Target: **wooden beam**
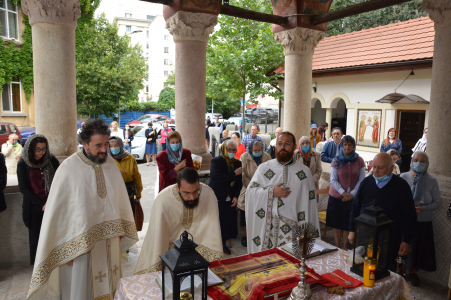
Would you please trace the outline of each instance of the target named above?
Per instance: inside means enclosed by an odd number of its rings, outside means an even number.
[[[223,5],[220,13],[226,15],[241,18],[257,21],[275,24],[280,25],[285,25],[288,21],[288,17],[284,16],[280,16],[258,12],[242,8],[229,5]]]
[[[391,6],[408,2],[413,0],[372,0],[369,1],[353,5],[330,12],[322,14],[311,16],[310,19],[312,25],[316,25],[355,15],[367,12],[372,11]]]
[[[141,0],[139,1],[154,3],[166,5],[170,5],[174,2],[171,0]]]

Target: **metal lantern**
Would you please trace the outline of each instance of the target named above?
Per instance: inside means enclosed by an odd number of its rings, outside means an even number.
[[[203,258],[195,249],[198,245],[193,240],[192,235],[185,230],[181,235],[179,240],[173,242],[174,247],[159,257],[162,259],[162,287],[163,299],[172,299],[177,300],[182,299],[189,293],[192,298],[194,299],[195,290],[202,290],[202,299],[207,299],[207,290],[208,284],[207,280],[208,276],[208,268],[210,263]],[[168,296],[168,290],[170,291],[172,286],[172,294]],[[181,285],[189,287],[184,289],[183,289]]]
[[[388,265],[389,267],[388,252],[390,235],[390,231],[393,221],[388,218],[383,212],[383,209],[376,205],[376,200],[374,200],[372,205],[369,206],[364,209],[364,213],[354,219],[355,221],[355,246],[353,252],[353,266],[351,267],[351,271],[358,275],[363,277],[364,263],[364,257],[371,257],[376,258],[376,262],[377,266],[375,274],[375,280],[379,280],[388,276],[389,276]]]

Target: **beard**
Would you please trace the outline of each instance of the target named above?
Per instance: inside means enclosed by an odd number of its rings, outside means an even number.
[[[294,152],[289,152],[283,149],[276,152],[276,157],[279,162],[283,163],[287,163],[293,158]]]
[[[101,164],[105,163],[105,162],[107,158],[107,153],[105,152],[98,152],[97,155],[92,155],[89,151],[85,151],[87,155],[86,155],[88,159],[97,164]],[[98,155],[100,154],[105,154],[105,156],[104,158],[100,158]]]
[[[183,201],[183,205],[187,208],[193,208],[197,207],[197,206],[199,203],[199,197],[192,200],[185,200],[180,193],[179,194]]]

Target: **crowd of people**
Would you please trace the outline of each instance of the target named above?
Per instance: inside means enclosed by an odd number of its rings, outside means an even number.
[[[435,271],[436,267],[432,220],[432,212],[440,206],[440,193],[437,179],[428,172],[429,158],[426,153],[427,129],[414,148],[409,172],[401,173],[398,165],[404,150],[395,128],[390,128],[378,154],[373,158],[372,167],[368,175],[364,160],[357,154],[355,137],[344,135],[340,127],[332,128],[330,141],[326,135],[328,124],[311,125],[310,136],[303,136],[297,141],[294,135],[278,127],[275,132],[275,137],[267,146],[258,134],[260,128],[254,123],[249,134],[241,136],[239,132],[230,132],[216,119],[213,126],[219,127],[221,136],[220,155],[212,158],[208,185],[199,182],[199,174],[194,168],[191,150],[183,148],[182,136],[166,124],[158,132],[150,122],[145,130],[147,162],[158,163],[159,191],[151,212],[150,223],[136,269],[136,274],[161,270],[160,255],[168,250],[171,242],[177,239],[184,230],[188,230],[198,245],[197,251],[211,262],[231,253],[227,242],[238,237],[238,217],[245,234],[240,243],[251,253],[282,246],[292,241],[294,226],[306,222],[313,224],[319,237],[320,228],[317,205],[319,184],[323,170],[322,163],[330,164],[331,170],[326,226],[333,229],[335,246],[348,250],[349,244],[355,244],[355,219],[376,199],[377,204],[394,223],[391,231],[388,253],[390,270],[396,269],[395,259],[398,255],[405,256],[411,282],[419,286],[418,270]],[[19,188],[23,196],[23,221],[29,232],[30,263],[35,265],[30,292],[41,299],[58,294],[63,299],[90,299],[112,291],[120,277],[120,256],[138,240],[135,225],[135,207],[142,197],[143,181],[136,161],[130,150],[134,136],[128,125],[121,130],[116,121],[107,126],[103,120],[95,119],[83,123],[78,133],[80,150],[61,163],[50,153],[51,146],[44,135],[33,134],[22,148],[16,135],[11,135],[0,153],[0,190],[6,185],[6,174],[17,173]],[[102,273],[104,269],[112,284],[94,288],[93,266]],[[5,198],[0,193],[0,211],[6,209]],[[157,137],[164,149],[157,155]],[[321,153],[316,150],[319,143],[324,143]],[[118,267],[118,275],[107,271]],[[42,269],[49,264],[49,256],[52,260],[49,270]],[[55,269],[59,269],[58,275],[51,275]],[[205,138],[206,149],[209,145],[209,138]]]

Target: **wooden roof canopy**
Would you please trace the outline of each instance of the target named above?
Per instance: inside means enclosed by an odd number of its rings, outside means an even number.
[[[326,23],[332,21],[359,14],[395,5],[412,1],[413,0],[371,0],[329,12],[333,0],[271,0],[274,14],[267,14],[229,5],[227,0],[223,3],[219,0],[202,1],[201,8],[196,4],[200,1],[192,0],[139,0],[141,1],[161,4],[169,6],[173,13],[179,10],[208,13],[213,14],[222,14],[262,22],[272,23],[274,32],[282,31],[296,27],[302,27],[325,31],[327,27]]]

